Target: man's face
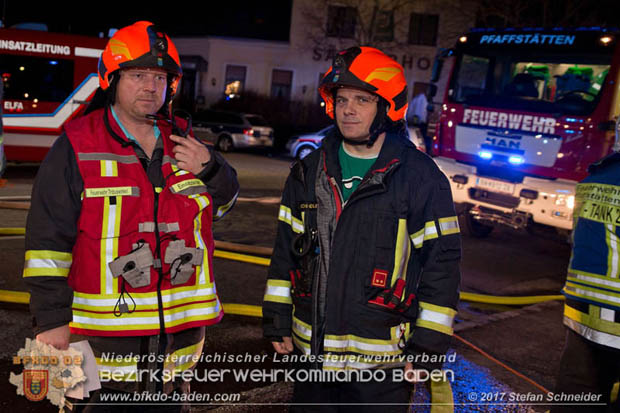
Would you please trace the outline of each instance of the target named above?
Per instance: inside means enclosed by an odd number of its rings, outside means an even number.
[[[370,127],[377,113],[377,105],[378,97],[371,93],[358,89],[345,87],[337,89],[334,103],[335,109],[337,126],[344,137],[351,140],[363,141],[368,139],[370,135]]]
[[[121,70],[116,92],[116,99],[114,107],[117,111],[136,120],[144,120],[146,115],[150,114],[154,114],[162,107],[165,98],[167,83],[167,72],[161,69],[149,68],[135,68]]]

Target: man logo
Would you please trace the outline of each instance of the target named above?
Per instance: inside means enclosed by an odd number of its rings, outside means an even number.
[[[35,401],[43,400],[47,394],[48,390],[48,370],[23,370],[23,388],[25,396],[28,400]]]

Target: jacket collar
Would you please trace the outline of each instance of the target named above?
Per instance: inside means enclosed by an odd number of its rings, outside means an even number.
[[[395,134],[387,133],[377,159],[371,168],[371,171],[384,170],[396,162],[401,162],[405,148],[409,147],[413,148],[413,144],[409,141]],[[341,143],[341,139],[335,132],[335,128],[323,139],[322,146],[323,156],[325,156],[325,162],[327,166],[327,173],[339,181],[342,179],[341,169],[338,158],[338,151]]]

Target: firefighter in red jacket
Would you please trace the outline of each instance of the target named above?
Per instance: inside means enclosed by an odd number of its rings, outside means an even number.
[[[449,183],[432,160],[409,142],[404,119],[407,108],[407,87],[402,66],[379,50],[368,47],[353,47],[339,53],[321,83],[319,90],[335,126],[323,140],[322,147],[295,164],[286,183],[280,208],[277,238],[269,271],[263,307],[264,333],[278,353],[298,355],[302,362],[298,371],[312,369],[314,381],[300,379],[295,384],[292,411],[407,412],[412,386],[403,378],[403,368],[410,379],[424,379],[429,370],[440,370],[442,358],[449,346],[458,297],[460,248],[460,235]],[[449,404],[453,401],[450,386],[431,382],[432,401]],[[351,379],[332,380],[322,372],[354,373],[363,370],[374,375],[375,380],[364,382],[351,373]]]
[[[60,349],[66,349],[70,340],[87,338],[97,358],[103,393],[115,391],[171,391],[180,385],[171,376],[193,367],[192,359],[175,356],[201,355],[206,326],[217,323],[223,315],[215,287],[212,264],[214,244],[211,228],[212,221],[221,218],[233,205],[238,192],[236,173],[221,156],[191,136],[187,122],[169,115],[169,107],[182,74],[178,52],[168,36],[151,23],[142,21],[119,30],[109,41],[100,58],[98,69],[100,87],[85,115],[68,124],[42,164],[35,182],[27,227],[24,279],[30,290],[32,312],[37,339]],[[157,380],[140,380],[138,373],[147,370],[157,370]],[[105,355],[134,356],[121,363]]]

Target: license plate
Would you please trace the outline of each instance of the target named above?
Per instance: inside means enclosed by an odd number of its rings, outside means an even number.
[[[491,191],[504,193],[513,195],[515,188],[515,184],[510,183],[491,179],[478,177],[476,182],[476,186],[480,188],[486,189]]]

